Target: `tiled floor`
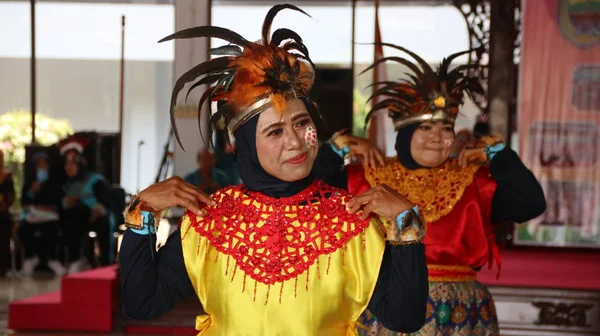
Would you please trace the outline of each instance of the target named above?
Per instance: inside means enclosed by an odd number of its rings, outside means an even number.
[[[49,276],[43,276],[32,278],[14,277],[0,277],[0,335],[3,335],[7,333],[7,311],[9,302],[18,299],[37,295],[57,290],[60,288],[60,280],[61,279]]]

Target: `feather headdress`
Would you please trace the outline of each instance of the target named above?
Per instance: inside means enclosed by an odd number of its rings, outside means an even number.
[[[380,86],[367,101],[381,97],[381,101],[374,105],[367,115],[366,120],[367,124],[374,111],[387,108],[396,130],[410,124],[427,121],[442,121],[454,124],[458,113],[458,107],[464,103],[464,92],[471,97],[474,93],[483,94],[483,89],[477,78],[469,73],[480,65],[471,64],[462,65],[450,70],[450,64],[455,58],[473,51],[469,50],[456,53],[443,59],[436,71],[425,61],[421,57],[407,49],[399,46],[387,43],[380,43],[380,45],[395,48],[402,51],[412,57],[416,63],[405,58],[393,56],[380,59],[366,69],[363,73],[375,67],[381,63],[389,61],[395,62],[408,67],[411,72],[407,74],[410,80],[402,79],[396,82],[390,81],[374,83],[370,86],[378,85]]]
[[[158,42],[173,40],[202,37],[217,38],[228,41],[228,45],[209,50],[211,54],[221,56],[199,64],[180,77],[176,82],[172,93],[170,109],[171,121],[177,141],[181,144],[175,123],[174,110],[179,93],[187,83],[196,81],[190,88],[187,94],[196,87],[203,85],[210,85],[200,99],[198,107],[198,122],[200,127],[201,119],[201,109],[205,102],[220,101],[218,111],[208,119],[216,126],[233,133],[248,120],[271,107],[282,113],[287,101],[296,98],[307,98],[315,77],[314,66],[309,57],[309,53],[300,36],[292,30],[284,28],[278,29],[271,36],[271,25],[278,12],[284,9],[291,9],[310,16],[299,8],[288,3],[271,7],[264,20],[261,41],[251,42],[235,32],[224,28],[212,26],[203,26],[182,30],[164,38]]]

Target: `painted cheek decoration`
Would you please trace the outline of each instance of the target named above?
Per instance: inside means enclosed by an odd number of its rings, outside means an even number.
[[[306,129],[304,136],[306,143],[309,148],[317,145],[317,134],[315,128],[311,126],[308,126]]]
[[[444,144],[447,145],[451,145],[453,144],[453,140],[444,140]]]

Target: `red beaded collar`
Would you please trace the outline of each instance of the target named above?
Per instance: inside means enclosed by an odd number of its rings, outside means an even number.
[[[254,280],[269,285],[295,278],[307,270],[319,256],[330,254],[343,247],[351,239],[364,231],[369,226],[369,219],[361,220],[355,215],[348,214],[345,205],[349,197],[346,191],[329,186],[320,181],[316,181],[303,191],[291,197],[275,199],[260,193],[248,191],[242,186],[229,187],[212,194],[218,205],[211,207],[205,207],[206,213],[203,217],[187,212],[191,225],[199,235],[205,238],[218,251],[235,259],[237,267]]]

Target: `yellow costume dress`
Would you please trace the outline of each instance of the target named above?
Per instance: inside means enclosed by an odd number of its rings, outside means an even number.
[[[357,319],[366,308],[375,287],[385,246],[384,240],[377,226],[347,213],[345,206],[347,195],[343,192],[316,181],[311,187],[299,194],[288,198],[277,199],[246,191],[241,186],[224,189],[212,195],[218,205],[206,208],[207,212],[202,218],[187,212],[180,229],[186,268],[195,290],[208,315],[197,316],[196,327],[202,335],[328,335],[357,335]]]

